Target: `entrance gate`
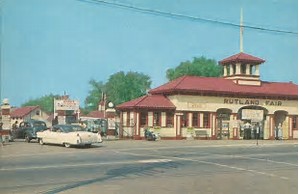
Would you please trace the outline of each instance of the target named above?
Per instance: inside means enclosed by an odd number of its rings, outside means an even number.
[[[240,132],[240,138],[247,139],[264,139],[264,122],[268,113],[268,110],[262,107],[258,106],[247,106],[240,108],[238,112],[238,116],[241,121]]]
[[[216,133],[217,135],[217,139],[230,139],[230,132],[231,134],[229,122],[230,122],[230,117],[232,110],[222,108],[224,109],[218,109],[217,112],[217,129]]]

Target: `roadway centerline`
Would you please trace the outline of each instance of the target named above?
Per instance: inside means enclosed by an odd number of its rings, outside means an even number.
[[[203,160],[200,160],[192,158],[185,158],[174,156],[164,156],[152,154],[141,154],[126,152],[124,152],[114,151],[121,154],[125,154],[137,156],[148,156],[159,157],[163,157],[166,159],[176,160],[187,161],[197,162],[200,163],[212,165],[216,166],[223,167],[240,171],[243,171],[252,173],[259,174],[272,177],[276,177],[284,180],[288,180],[290,179],[289,177],[281,176],[270,173],[260,171],[249,169],[247,169],[230,165],[223,164],[215,162],[211,162]]]

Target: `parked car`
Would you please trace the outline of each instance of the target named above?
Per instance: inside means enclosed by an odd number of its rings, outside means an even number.
[[[102,143],[102,138],[100,133],[94,133],[86,131],[79,125],[55,125],[53,126],[47,130],[37,132],[37,136],[38,140],[41,145],[48,143],[49,144],[58,144],[63,145],[67,147],[78,145],[82,145],[88,147],[95,143]]]
[[[46,123],[43,121],[36,120],[30,119],[32,120],[24,121],[20,123],[18,128],[12,131],[12,134],[14,139],[19,138],[25,139],[25,141],[29,143],[32,139],[36,139],[36,134],[38,131],[42,131],[46,129],[47,129]]]

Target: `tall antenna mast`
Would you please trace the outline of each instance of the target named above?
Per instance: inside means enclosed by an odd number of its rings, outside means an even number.
[[[243,10],[241,7],[240,14],[240,52],[243,52]]]

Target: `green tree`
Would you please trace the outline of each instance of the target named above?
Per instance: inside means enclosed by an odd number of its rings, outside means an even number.
[[[191,63],[190,61],[181,62],[179,66],[167,70],[166,75],[169,81],[173,80],[179,77],[186,75],[196,76],[215,77],[220,77],[222,74],[222,66],[218,65],[217,66],[217,61],[212,59],[208,59],[202,56],[202,57],[197,58],[196,56]]]
[[[103,82],[94,80],[95,79],[91,79],[89,82],[89,84],[91,88],[89,91],[88,95],[85,100],[85,109],[82,111],[85,113],[87,113],[94,110],[97,110],[99,102],[102,98],[102,93],[104,92],[105,84],[104,86]]]
[[[108,100],[112,101],[113,103],[117,105],[122,103],[136,98],[145,95],[150,88],[151,82],[150,78],[149,76],[142,73],[135,72],[131,72],[131,71],[126,74],[122,71],[109,76],[111,77],[109,79],[105,86]]]
[[[40,98],[32,99],[21,105],[22,107],[27,106],[40,106],[41,110],[46,111],[44,112],[52,113],[54,110],[54,98],[60,98],[60,96],[58,95],[49,94],[41,97]]]

